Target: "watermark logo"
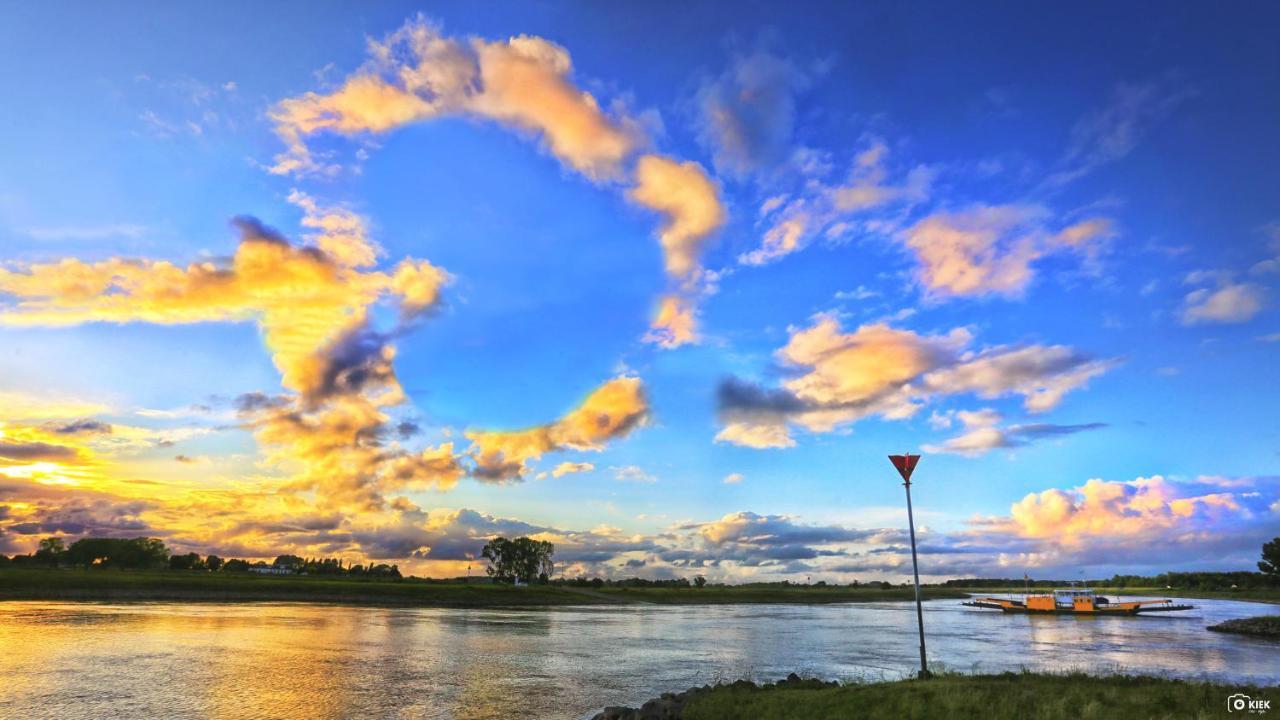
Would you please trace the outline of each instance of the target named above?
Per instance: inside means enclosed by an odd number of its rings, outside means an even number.
[[[1262,699],[1254,699],[1244,694],[1239,693],[1231,695],[1227,699],[1227,708],[1228,712],[1233,713],[1239,712],[1261,714],[1270,710],[1270,700]]]

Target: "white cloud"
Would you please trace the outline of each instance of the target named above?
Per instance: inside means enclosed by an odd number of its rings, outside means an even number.
[[[1266,295],[1264,290],[1256,284],[1227,282],[1215,289],[1201,288],[1192,291],[1185,296],[1181,317],[1183,324],[1190,325],[1205,323],[1240,323],[1249,321],[1261,311],[1264,305]]]

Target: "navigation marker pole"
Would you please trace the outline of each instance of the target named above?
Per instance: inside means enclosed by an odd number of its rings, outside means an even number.
[[[908,453],[903,455],[890,455],[889,458],[903,479],[906,492],[909,526],[912,553],[915,594],[920,645],[920,679],[927,678],[930,674],[927,669],[925,639],[923,624],[922,599],[919,578],[916,545],[910,491],[910,477],[920,459],[920,455],[912,455]]]

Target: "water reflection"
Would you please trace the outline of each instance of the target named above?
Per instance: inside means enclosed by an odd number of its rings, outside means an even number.
[[[2,603],[0,615],[0,717],[41,718],[512,718],[575,718],[607,704],[634,704],[666,690],[743,677],[772,679],[793,671],[828,677],[899,677],[911,672],[918,658],[911,604],[877,603],[838,606],[590,607],[535,611],[352,608],[282,604],[241,605]],[[1185,617],[1091,618],[1015,616],[969,609],[949,600],[925,605],[931,661],[960,670],[1047,669],[1098,669],[1200,676],[1271,684],[1277,681],[1275,642],[1205,632],[1205,624],[1268,612],[1264,606],[1224,601],[1196,601],[1201,608]]]

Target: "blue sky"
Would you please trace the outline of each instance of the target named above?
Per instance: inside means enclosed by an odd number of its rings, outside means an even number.
[[[1156,571],[1181,567],[1248,567],[1277,522],[1280,443],[1270,409],[1278,395],[1280,188],[1280,53],[1266,32],[1278,19],[1270,8],[1068,8],[810,5],[783,13],[776,6],[527,4],[444,7],[283,4],[261,7],[9,7],[0,12],[0,64],[13,70],[0,116],[0,423],[0,543],[16,553],[45,535],[148,531],[179,547],[257,557],[284,551],[393,559],[429,575],[456,573],[494,532],[537,532],[557,541],[567,573],[900,579],[901,491],[884,454],[923,449],[916,503],[936,553],[926,552],[926,575]],[[69,422],[94,418],[110,431],[65,430]],[[275,334],[308,327],[319,316],[298,347]],[[280,233],[232,227],[249,215]]]

